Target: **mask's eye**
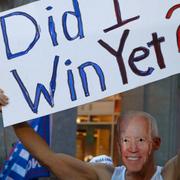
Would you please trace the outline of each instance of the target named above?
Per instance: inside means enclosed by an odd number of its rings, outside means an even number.
[[[124,143],[128,143],[130,141],[126,138],[123,138],[122,141]]]
[[[139,142],[145,142],[145,139],[143,138],[139,138]]]

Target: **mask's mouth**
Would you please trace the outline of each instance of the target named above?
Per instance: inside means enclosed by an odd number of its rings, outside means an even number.
[[[138,156],[130,156],[126,157],[127,160],[132,161],[136,161],[140,159],[140,157]]]

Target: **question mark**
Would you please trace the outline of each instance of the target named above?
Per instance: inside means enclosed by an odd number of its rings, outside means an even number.
[[[171,8],[169,10],[166,15],[166,19],[170,19],[173,13],[176,9],[180,8],[180,4],[176,4],[178,5],[175,5]],[[180,24],[179,26],[176,33],[177,39],[178,50],[180,54]]]

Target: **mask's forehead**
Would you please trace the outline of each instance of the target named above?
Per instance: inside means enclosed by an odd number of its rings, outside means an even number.
[[[144,137],[149,138],[151,135],[151,126],[149,121],[145,118],[141,116],[136,116],[134,117],[128,118],[123,120],[120,124],[120,134],[121,138],[122,136],[125,137],[123,136],[132,137]]]

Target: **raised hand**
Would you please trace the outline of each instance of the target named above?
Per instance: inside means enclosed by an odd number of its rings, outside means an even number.
[[[0,112],[2,109],[1,110],[2,106],[4,106],[8,104],[8,97],[5,95],[3,90],[1,88],[0,91]]]

